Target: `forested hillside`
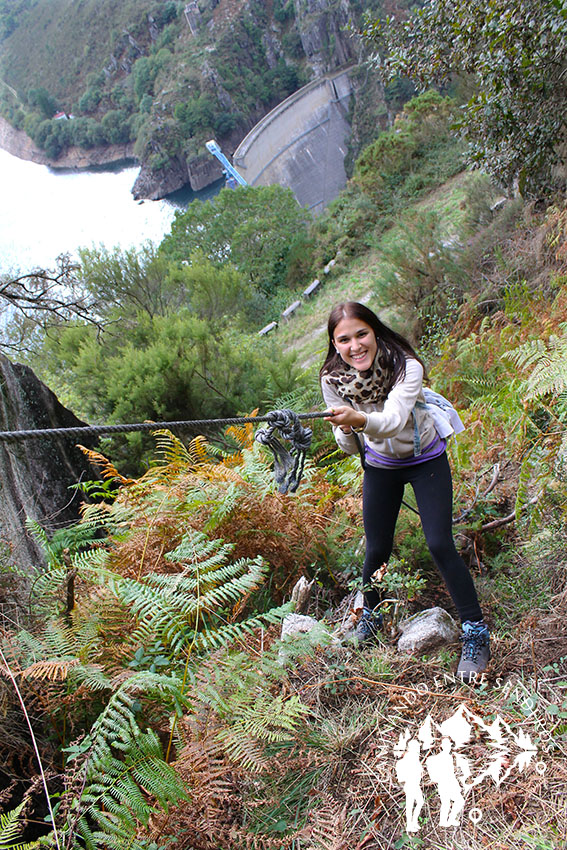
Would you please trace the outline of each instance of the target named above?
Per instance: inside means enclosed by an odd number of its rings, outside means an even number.
[[[332,850],[409,848],[559,850],[566,847],[567,715],[567,203],[561,159],[565,118],[561,63],[567,47],[563,3],[478,0],[457,9],[452,0],[434,0],[420,17],[366,23],[367,74],[398,93],[422,85],[428,90],[409,98],[353,160],[349,185],[316,221],[282,187],[223,189],[214,202],[196,202],[178,216],[162,244],[128,251],[86,248],[64,278],[75,296],[55,306],[44,291],[48,278],[2,279],[0,296],[20,311],[4,341],[79,415],[92,423],[225,417],[286,407],[302,413],[322,410],[318,370],[327,347],[326,323],[331,307],[343,300],[362,300],[414,343],[426,360],[431,386],[455,402],[466,428],[448,447],[454,479],[453,529],[460,551],[474,577],[492,634],[492,660],[482,681],[466,687],[454,677],[458,645],[406,655],[397,649],[400,620],[433,605],[457,613],[427,549],[410,491],[399,517],[393,557],[378,579],[385,627],[375,645],[361,647],[344,638],[353,617],[363,555],[360,461],[338,452],[327,424],[313,419],[313,439],[302,483],[294,495],[276,492],[272,454],[255,440],[251,424],[179,436],[158,428],[153,436],[106,437],[87,457],[100,471],[100,479],[79,484],[89,502],[78,524],[48,532],[35,521],[28,526],[46,553],[30,574],[14,562],[7,541],[1,555],[0,704],[0,846],[154,850]],[[445,804],[423,768],[424,803],[417,830],[409,830],[398,758],[411,736],[430,744],[461,718],[470,726],[464,810],[454,824],[440,824]],[[301,576],[313,582],[307,613],[318,623],[300,639],[279,640],[294,584]],[[533,109],[534,91],[546,116],[538,134]],[[280,314],[295,299],[301,303],[288,323]],[[302,293],[315,277],[323,282],[311,299]],[[280,326],[264,338],[257,331],[271,319]],[[26,300],[30,292],[45,294],[34,311]],[[524,61],[538,44],[537,62]]]
[[[196,184],[217,172],[203,143],[214,136],[230,154],[252,126],[275,105],[311,79],[344,64],[357,63],[364,48],[356,32],[362,21],[362,4],[349,0],[333,3],[275,1],[267,4],[249,0],[202,0],[188,4],[166,0],[116,3],[104,0],[28,0],[15,4],[7,0],[0,5],[0,109],[13,126],[24,130],[54,160],[72,144],[87,149],[102,145],[130,143],[143,168],[143,195],[164,194],[190,181]],[[366,107],[386,114],[383,91],[364,85]],[[367,141],[368,125],[356,136],[359,145]],[[53,117],[62,112],[73,116],[71,121]],[[364,5],[368,9],[381,8],[378,2]],[[392,89],[393,102],[399,102],[399,93]]]

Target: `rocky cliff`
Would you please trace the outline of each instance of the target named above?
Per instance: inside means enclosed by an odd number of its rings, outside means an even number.
[[[223,170],[219,162],[209,154],[190,158],[179,156],[170,161],[168,165],[158,170],[152,169],[148,163],[142,163],[140,170],[132,189],[132,193],[135,200],[144,199],[157,200],[189,184],[192,190],[196,192],[209,185],[222,177]]]
[[[318,77],[341,66],[352,62],[357,58],[358,48],[358,41],[349,29],[349,24],[353,23],[356,16],[349,0],[341,0],[332,4],[327,0],[294,0],[295,20],[304,53],[313,70],[313,76]]]
[[[81,480],[94,480],[98,475],[75,444],[77,440],[62,436],[21,441],[0,441],[0,540],[10,548],[10,561],[25,569],[43,561],[41,550],[25,528],[26,517],[37,519],[49,532],[77,520],[82,497],[71,486]],[[39,380],[29,367],[12,362],[0,353],[0,431],[9,431],[80,426],[85,424],[61,404],[51,390]]]

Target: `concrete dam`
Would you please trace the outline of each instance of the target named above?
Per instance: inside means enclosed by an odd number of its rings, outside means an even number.
[[[350,127],[347,117],[352,85],[349,75],[351,68],[344,68],[312,81],[283,101],[263,118],[248,134],[239,145],[233,156],[234,166],[251,186],[265,186],[277,183],[292,190],[299,204],[310,209],[316,214],[321,212],[346,184],[346,176],[343,164]]]

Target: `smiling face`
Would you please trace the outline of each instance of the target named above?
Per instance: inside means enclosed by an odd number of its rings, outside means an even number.
[[[364,321],[354,318],[345,317],[338,322],[334,330],[333,341],[338,353],[344,362],[353,367],[358,371],[364,371],[370,369],[377,352],[377,343],[375,334],[372,328]]]

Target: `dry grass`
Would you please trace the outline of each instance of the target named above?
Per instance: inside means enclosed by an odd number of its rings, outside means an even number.
[[[203,702],[182,725],[184,743],[177,764],[192,786],[192,805],[174,811],[154,825],[156,832],[178,835],[181,850],[239,850],[243,847],[273,850],[396,850],[405,846],[437,850],[470,850],[526,848],[561,849],[567,832],[567,722],[549,709],[564,704],[567,684],[567,593],[554,600],[553,611],[520,624],[513,637],[495,638],[492,662],[482,685],[474,688],[457,683],[450,671],[456,658],[444,650],[438,656],[421,659],[398,654],[393,644],[385,642],[361,650],[349,645],[320,647],[296,665],[284,681],[282,691],[287,697],[299,697],[311,712],[295,735],[295,743],[279,755],[277,749],[266,753],[255,770],[247,770],[221,746],[223,721]],[[499,786],[488,776],[468,793],[459,826],[439,826],[440,798],[425,770],[422,785],[425,799],[417,834],[406,834],[405,791],[396,778],[396,746],[404,732],[416,736],[427,717],[431,717],[437,747],[441,736],[437,727],[460,710],[482,722],[471,722],[472,738],[460,749],[471,765],[473,778],[487,768],[495,749],[482,723],[488,726],[499,716],[506,731],[510,757],[503,771],[523,749],[513,736],[527,735],[538,750],[521,772],[516,764]],[[257,658],[269,641],[266,636],[248,648]],[[297,783],[305,784],[294,796]]]
[[[298,844],[294,847],[375,848],[423,847],[432,848],[505,848],[522,847],[561,848],[567,832],[567,722],[554,711],[567,708],[567,594],[562,593],[548,613],[525,619],[511,636],[493,641],[493,658],[484,684],[476,688],[459,685],[440,659],[419,660],[398,655],[393,648],[381,646],[361,653],[345,650],[339,678],[335,658],[326,654],[327,671],[320,656],[298,672],[294,687],[313,708],[317,724],[329,717],[337,738],[341,735],[341,717],[357,718],[357,723],[342,731],[349,738],[345,751],[336,750],[338,757],[322,808],[313,808],[309,817],[314,843]],[[522,772],[515,771],[498,787],[491,778],[480,783],[467,798],[460,827],[443,828],[438,825],[440,802],[433,782],[424,781],[425,800],[420,829],[412,841],[405,833],[405,794],[396,778],[394,747],[406,729],[414,736],[428,715],[436,725],[447,719],[462,705],[489,724],[498,716],[517,734],[521,731],[537,746],[537,754]],[[488,761],[492,751],[489,741],[476,731],[475,739],[462,750],[477,766]],[[342,814],[334,832],[328,828],[325,842],[317,837],[333,807]],[[476,825],[468,816],[472,808],[480,809],[482,817]],[[383,668],[381,676],[371,671]],[[340,694],[341,679],[345,690]]]

